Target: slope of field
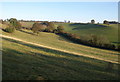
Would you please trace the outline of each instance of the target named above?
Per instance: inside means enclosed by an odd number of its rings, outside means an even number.
[[[89,24],[75,23],[62,23],[60,24],[55,24],[58,25],[63,25],[65,27],[65,31],[76,34],[80,36],[90,36],[88,35],[93,34],[105,37],[111,42],[116,43],[118,43],[118,25],[116,24],[105,25],[103,24]]]
[[[104,50],[95,48],[89,47],[82,45],[76,44],[69,42],[65,39],[59,36],[52,33],[48,33],[42,32],[38,35],[40,36],[32,35],[32,32],[30,31],[24,30],[22,31],[16,31],[15,33],[11,34],[4,32],[2,33],[5,35],[15,37],[19,39],[21,39],[25,41],[31,42],[43,45],[48,46],[55,48],[56,48],[69,51],[72,52],[81,53],[97,57],[102,58],[107,60],[116,61],[117,63],[118,59],[118,52],[116,51]]]
[[[63,53],[65,52],[60,52],[55,50],[44,48],[37,46],[20,42],[19,41],[6,38],[3,38],[3,50],[2,48],[3,54],[3,68],[2,72],[3,76],[3,80],[106,80],[110,79],[115,80],[113,79],[118,79],[118,71],[117,64],[112,64],[113,68],[112,71],[109,67],[109,66],[110,63],[86,57],[81,56],[77,56],[73,54]]]
[[[75,55],[87,57],[95,59],[104,61],[112,63],[114,63],[118,64],[120,62],[108,60],[103,58],[99,58],[95,56],[89,55],[78,53],[73,52],[60,49],[51,47],[50,46],[46,46],[44,45],[38,44],[31,42],[25,41],[21,39],[16,38],[4,35],[1,36],[0,34],[0,37],[12,40],[14,40],[20,43],[23,42],[21,43],[25,43],[29,45],[32,45],[40,47],[49,49],[54,50],[60,52],[62,52]]]

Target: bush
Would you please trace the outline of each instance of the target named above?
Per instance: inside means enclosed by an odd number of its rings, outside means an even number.
[[[6,29],[5,27],[5,32],[12,33],[16,30],[15,29],[14,27],[7,27]]]
[[[57,27],[57,30],[59,33],[63,32],[64,28],[62,25],[61,25]]]
[[[105,24],[109,25],[109,23],[106,19],[105,21],[104,19],[103,24]]]
[[[91,24],[95,24],[95,20],[91,20]]]
[[[34,23],[31,29],[33,32],[38,34],[38,32],[43,31],[47,28],[47,26],[43,24],[39,23]]]
[[[115,45],[113,44],[104,44],[104,48],[109,49],[115,50],[113,49],[115,49]]]
[[[14,28],[18,30],[22,28],[21,24],[16,20],[18,19],[12,18],[10,19],[9,20],[9,21],[13,28],[14,27],[16,27]]]
[[[55,30],[53,30],[49,27],[48,27],[43,31],[48,32],[53,32]]]
[[[118,43],[117,47],[117,51],[118,49],[120,52],[120,45]]]

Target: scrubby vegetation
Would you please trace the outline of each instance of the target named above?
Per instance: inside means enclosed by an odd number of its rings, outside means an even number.
[[[58,32],[60,33],[56,33],[63,36],[66,38],[67,38],[75,43],[82,44],[89,46],[100,48],[105,49],[118,50],[117,47],[118,46],[114,46],[116,45],[110,43],[109,40],[104,37],[96,36],[98,35],[92,35],[88,36],[80,37],[74,34],[72,34],[68,32]]]
[[[4,29],[5,32],[12,33],[16,30],[15,29],[14,27],[8,27]]]
[[[33,33],[37,33],[37,35],[40,31],[44,31],[47,27],[48,26],[38,23],[34,23],[32,27],[32,29]]]
[[[17,30],[21,29],[21,24],[16,20],[18,19],[12,18],[8,20],[13,27]]]

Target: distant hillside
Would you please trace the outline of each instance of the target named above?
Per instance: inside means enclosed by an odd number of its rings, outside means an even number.
[[[80,36],[90,36],[88,35],[93,34],[106,37],[106,39],[107,37],[109,41],[114,43],[118,43],[118,25],[116,24],[105,25],[103,24],[91,24],[77,23],[61,23],[63,24],[58,23],[58,24],[55,25],[63,25],[65,27],[65,31],[76,34]]]
[[[56,28],[58,25],[63,25],[65,30],[65,31],[76,34],[83,37],[85,36],[89,36],[90,34],[94,34],[100,36],[106,37],[111,43],[119,43],[118,40],[118,25],[116,24],[104,25],[106,24],[94,24],[80,23],[55,23]],[[34,23],[35,22],[20,22],[22,25],[22,27],[31,28]]]

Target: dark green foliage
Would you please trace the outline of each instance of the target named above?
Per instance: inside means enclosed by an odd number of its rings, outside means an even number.
[[[64,29],[65,28],[61,25],[57,27],[57,31],[59,32],[62,32]]]
[[[18,19],[12,18],[8,20],[13,27],[15,27],[16,30],[17,28],[17,30],[21,29],[22,26],[21,25],[17,20]]]
[[[54,32],[52,31],[54,30],[49,27],[48,27],[43,31],[48,32]]]
[[[53,22],[50,22],[46,21],[42,23],[48,27],[43,31],[48,32],[54,32],[55,28],[55,26]]]
[[[91,20],[91,24],[95,24],[95,20]]]
[[[61,32],[57,33],[65,37],[75,43],[82,44],[94,47],[108,49],[115,50],[116,48],[117,47],[113,44],[110,44],[110,43],[107,38],[98,36],[96,35],[92,35],[88,36],[80,37],[74,34],[66,32],[62,31],[64,32]]]
[[[103,24],[105,24],[109,25],[109,23],[106,19],[105,21],[104,19]]]
[[[57,29],[54,29],[53,32],[54,33],[56,34],[59,33]]]
[[[109,49],[115,49],[115,45],[113,44],[104,44],[104,48]]]
[[[39,23],[34,23],[32,27],[32,31],[35,33],[40,33],[38,32],[43,31],[48,27],[46,25]]]
[[[55,26],[53,22],[48,22],[48,27],[52,32],[55,28]]]
[[[5,31],[9,33],[13,33],[15,30],[15,28],[13,27],[9,27],[5,28]]]
[[[117,50],[119,50],[120,52],[120,44],[117,45]]]

